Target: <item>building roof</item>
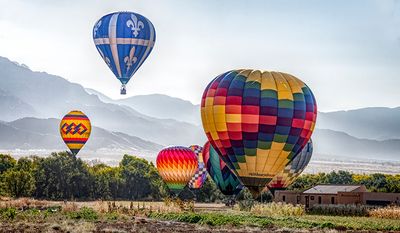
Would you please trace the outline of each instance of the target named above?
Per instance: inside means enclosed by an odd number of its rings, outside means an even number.
[[[339,192],[352,192],[364,186],[362,185],[317,185],[303,192],[305,194],[336,194]]]

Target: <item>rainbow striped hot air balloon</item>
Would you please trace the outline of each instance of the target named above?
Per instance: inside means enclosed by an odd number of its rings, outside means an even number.
[[[201,146],[197,145],[191,145],[189,148],[196,154],[198,162],[198,168],[195,173],[194,175],[189,182],[188,186],[192,189],[201,189],[207,177],[207,171],[204,164],[202,152],[203,148]]]
[[[226,165],[220,158],[218,154],[208,141],[203,148],[203,156],[206,167],[208,172],[215,183],[219,189],[223,194],[228,196],[235,195],[239,194],[243,187],[240,182],[236,176]]]
[[[279,172],[269,183],[267,187],[273,194],[275,190],[284,189],[294,182],[297,177],[301,174],[308,164],[312,156],[313,148],[312,140],[310,138],[310,140],[307,144],[302,150],[283,170],[284,171]]]
[[[204,130],[211,144],[217,151],[221,158],[235,173],[241,181],[252,193],[254,197],[258,196],[262,190],[271,180],[280,171],[299,153],[309,140],[315,125],[317,113],[316,101],[309,87],[296,77],[285,73],[254,70],[232,70],[220,75],[210,82],[204,92],[201,105],[201,114]]]
[[[85,144],[89,138],[91,131],[91,124],[89,119],[84,113],[80,111],[75,110],[70,112],[64,116],[60,123],[60,133],[63,140],[67,146],[74,155],[77,155],[80,150]]]
[[[195,153],[190,149],[186,147],[178,146],[174,146],[172,147],[168,147],[160,151],[157,157],[156,164],[158,171],[160,175],[171,191],[177,194],[183,190],[195,173],[198,167],[198,162]]]

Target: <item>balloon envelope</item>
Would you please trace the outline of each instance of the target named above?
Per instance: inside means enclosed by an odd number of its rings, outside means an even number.
[[[226,165],[220,158],[218,154],[215,149],[211,146],[208,141],[203,148],[203,156],[206,167],[208,172],[215,183],[221,192],[225,195],[237,195],[241,191],[243,187],[240,182],[236,176]]]
[[[268,189],[272,191],[278,189],[282,189],[286,188],[295,181],[296,178],[301,174],[308,164],[312,156],[313,148],[312,140],[311,141],[311,138],[307,144],[297,156],[285,167],[283,171],[279,172],[271,181],[268,185]]]
[[[130,79],[144,62],[151,52],[155,43],[156,35],[153,24],[145,17],[139,14],[131,12],[114,12],[116,13],[107,14],[97,21],[93,29],[93,39],[96,47],[100,55],[117,78],[122,84],[121,94],[125,94],[123,90]]]
[[[220,75],[210,82],[204,92],[201,105],[201,113],[204,130],[211,144],[217,151],[221,158],[235,173],[244,185],[252,192],[253,196],[258,196],[262,190],[274,176],[284,168],[306,144],[310,138],[315,125],[317,110],[315,99],[311,91],[306,84],[294,76],[284,73],[253,70],[232,70]]]
[[[195,145],[191,145],[189,148],[195,153],[198,161],[198,167],[194,175],[189,182],[188,186],[192,189],[201,189],[207,177],[207,171],[204,164],[202,152],[203,148],[201,146]]]
[[[185,147],[177,146],[166,148],[160,151],[157,157],[156,163],[157,169],[160,175],[171,191],[177,194],[184,189],[184,188],[193,176],[196,171],[198,166],[198,162],[195,153],[190,149]]]
[[[89,119],[83,112],[75,110],[70,112],[64,116],[60,123],[60,133],[63,140],[67,146],[74,155],[77,155],[80,150],[85,144],[89,138],[91,131],[91,124]]]

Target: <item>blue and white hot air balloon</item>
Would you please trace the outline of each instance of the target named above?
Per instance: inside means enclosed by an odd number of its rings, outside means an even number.
[[[156,33],[153,24],[145,17],[139,14],[131,12],[115,12],[104,16],[99,20],[96,23],[93,29],[93,39],[96,47],[101,56],[113,73],[122,84],[121,90],[121,94],[126,94],[126,85],[130,79],[144,62],[153,49],[156,37]]]

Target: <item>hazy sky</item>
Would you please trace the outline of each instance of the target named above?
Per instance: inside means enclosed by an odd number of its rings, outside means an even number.
[[[43,71],[61,76],[69,80],[100,91],[114,98],[119,98],[119,82],[105,64],[94,47],[91,34],[93,25],[101,16],[114,11],[134,11],[147,17],[154,23],[157,33],[157,40],[154,48],[148,59],[131,80],[128,86],[128,96],[141,94],[162,93],[199,103],[203,90],[210,80],[219,74],[231,69],[242,68],[252,68],[281,71],[293,74],[308,84],[316,96],[319,109],[325,111],[373,106],[400,106],[400,1],[390,0],[365,1],[261,1],[205,0],[199,1],[133,0],[0,0],[0,55],[25,64],[35,71]]]

